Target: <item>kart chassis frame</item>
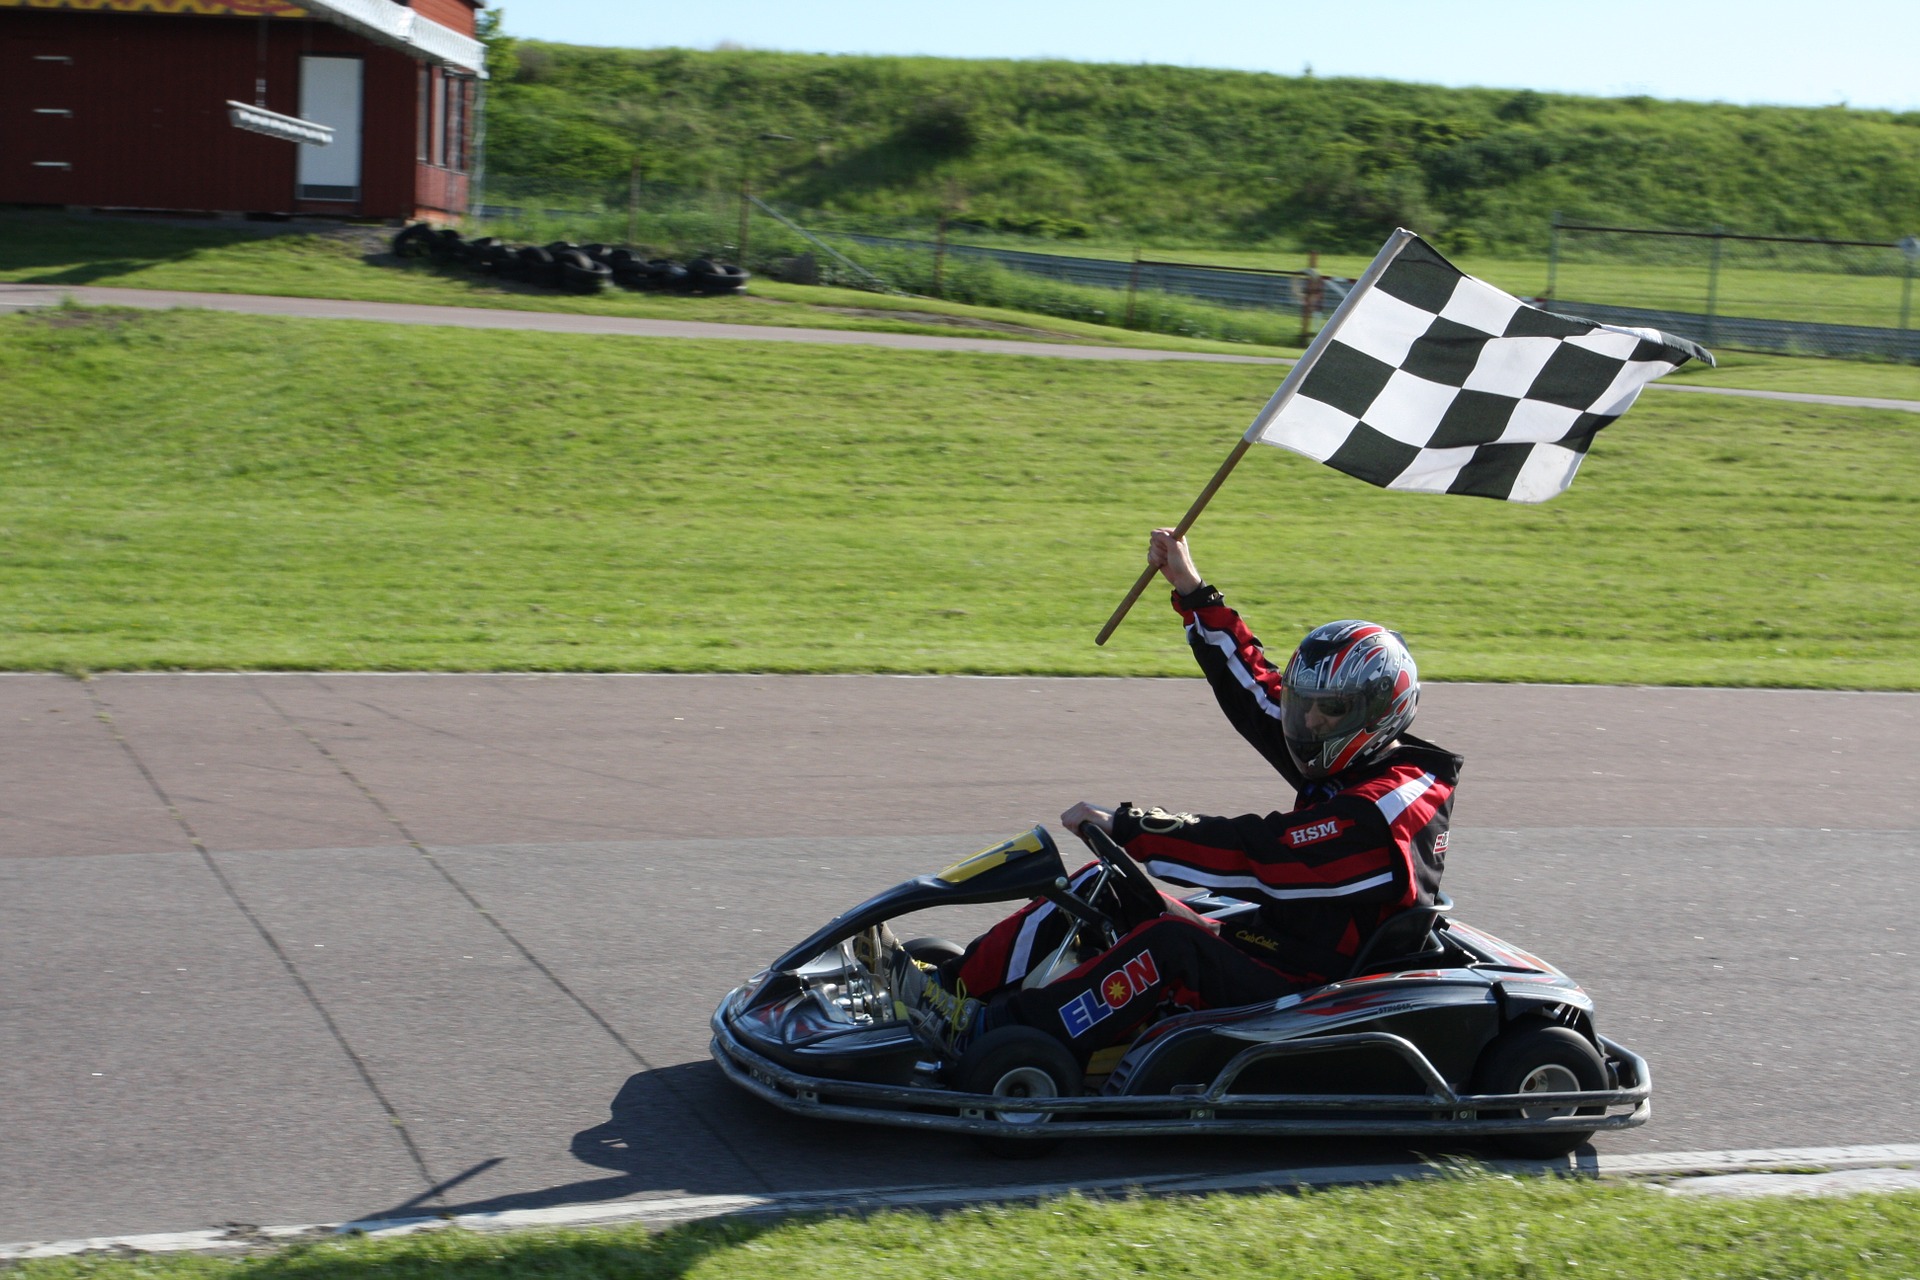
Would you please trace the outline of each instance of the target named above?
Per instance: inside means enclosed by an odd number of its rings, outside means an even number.
[[[1416,1045],[1402,1036],[1376,1030],[1267,1042],[1229,1031],[1219,1033],[1251,1043],[1227,1062],[1209,1085],[1183,1086],[1163,1095],[1020,1098],[960,1093],[932,1087],[868,1083],[809,1076],[791,1070],[748,1048],[725,1024],[725,1003],[713,1016],[712,1056],[734,1084],[786,1111],[859,1122],[990,1137],[1052,1139],[1067,1137],[1214,1133],[1252,1135],[1418,1137],[1617,1130],[1641,1126],[1651,1117],[1651,1074],[1645,1059],[1603,1035],[1597,1041],[1619,1071],[1620,1087],[1608,1090],[1502,1095],[1462,1095],[1451,1087]],[[1235,1094],[1232,1085],[1249,1066],[1267,1060],[1370,1046],[1398,1054],[1425,1083],[1427,1094]],[[1606,1109],[1604,1114],[1482,1118],[1480,1113],[1566,1106]],[[1065,1118],[1065,1123],[1017,1122],[995,1117],[1024,1114]],[[1436,1113],[1414,1118],[1409,1110]]]

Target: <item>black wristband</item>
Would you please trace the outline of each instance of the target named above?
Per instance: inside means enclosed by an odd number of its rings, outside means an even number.
[[[1223,598],[1216,588],[1203,581],[1191,591],[1183,593],[1176,591],[1173,594],[1176,607],[1185,611],[1193,611],[1222,603]]]

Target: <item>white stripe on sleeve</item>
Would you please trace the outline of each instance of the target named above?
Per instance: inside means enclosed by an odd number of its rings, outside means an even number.
[[[1280,888],[1265,883],[1252,875],[1227,875],[1197,870],[1187,865],[1150,859],[1144,865],[1149,872],[1174,882],[1199,887],[1242,891],[1273,900],[1322,899],[1344,896],[1391,883],[1394,874],[1389,871],[1343,885],[1330,887]]]
[[[1248,690],[1265,713],[1276,720],[1282,717],[1282,711],[1269,697],[1265,689],[1241,659],[1235,641],[1229,633],[1204,627],[1196,620],[1191,627],[1207,644],[1220,650],[1225,656],[1228,667],[1239,683]]]
[[[1419,777],[1412,779],[1377,799],[1375,804],[1390,825],[1416,800],[1436,783],[1436,778],[1431,773],[1423,772]]]

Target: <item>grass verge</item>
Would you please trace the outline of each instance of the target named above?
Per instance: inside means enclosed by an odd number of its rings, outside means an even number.
[[[521,1280],[653,1280],[764,1276],[922,1280],[926,1277],[1110,1277],[1141,1274],[1230,1280],[1258,1276],[1390,1280],[1537,1280],[1541,1277],[1627,1277],[1631,1280],[1734,1280],[1821,1276],[1900,1280],[1920,1269],[1920,1193],[1866,1195],[1843,1199],[1778,1198],[1737,1202],[1664,1195],[1641,1187],[1471,1176],[1431,1182],[1279,1194],[1106,1202],[1075,1197],[1028,1207],[984,1207],[938,1216],[902,1212],[772,1223],[728,1221],[649,1233],[641,1228],[478,1234],[446,1230],[399,1238],[304,1244],[249,1258],[96,1256],[29,1262],[14,1269],[20,1280]]]
[[[1171,333],[1147,333],[1006,306],[982,306],[757,279],[746,297],[701,298],[611,292],[584,299],[419,264],[374,265],[365,255],[385,237],[369,228],[359,237],[260,234],[258,228],[184,225],[0,211],[0,281],[190,290],[629,316],[792,327],[982,336],[1243,355],[1297,356],[1294,317],[1210,307],[1163,295],[1146,295],[1166,330],[1235,324],[1237,334],[1277,345],[1214,341]],[[1673,379],[1706,385],[1920,400],[1920,369],[1913,366],[1722,352],[1719,370],[1689,364]],[[1124,297],[999,272],[982,274],[987,285],[1013,288],[1009,298],[1031,300],[1037,290],[1054,290],[1063,306],[1121,312]],[[1539,264],[1465,259],[1466,268],[1521,294],[1537,288],[1522,277]],[[1197,251],[1187,255],[1197,262],[1232,258],[1299,267],[1298,257]],[[1359,274],[1365,258],[1324,259],[1326,271]]]
[[[328,235],[262,235],[257,228],[189,226],[111,219],[78,219],[28,213],[0,213],[0,281],[57,285],[90,285],[442,305],[792,327],[975,336],[1243,355],[1293,356],[1299,350],[1162,333],[1138,332],[1069,317],[836,288],[798,286],[757,278],[745,295],[716,297],[636,293],[615,289],[585,297],[473,275],[465,270],[392,260],[383,253],[388,233],[375,228],[350,228]]]
[[[1189,674],[1190,658],[1157,591],[1106,649],[1090,639],[1137,570],[1145,528],[1182,512],[1279,379],[1271,367],[1189,364],[1151,366],[774,344],[665,342],[218,315],[60,310],[0,318],[0,464],[9,496],[0,518],[0,668],[54,670],[165,668],[965,672],[1136,675]],[[1540,507],[1385,493],[1275,448],[1249,456],[1195,531],[1199,562],[1276,645],[1329,616],[1372,616],[1407,631],[1429,678],[1892,688],[1920,688],[1920,415],[1689,396],[1651,396],[1601,436],[1572,492]]]

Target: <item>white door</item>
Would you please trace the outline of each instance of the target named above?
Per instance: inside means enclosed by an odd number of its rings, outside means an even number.
[[[355,202],[360,196],[363,61],[348,57],[302,56],[299,117],[329,126],[334,130],[332,144],[322,147],[302,144],[298,146],[297,197],[303,200]]]

